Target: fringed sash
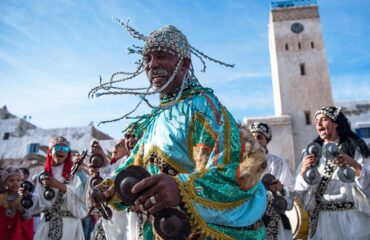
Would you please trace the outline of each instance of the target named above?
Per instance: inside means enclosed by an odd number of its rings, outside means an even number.
[[[267,205],[265,213],[262,219],[266,228],[266,239],[273,240],[278,240],[279,230],[280,230],[279,226],[281,220],[283,227],[287,230],[291,230],[291,226],[288,218],[285,214],[285,213],[281,214],[277,212],[276,211],[273,207],[272,205],[274,198],[271,194],[267,194]]]
[[[352,202],[322,202],[322,198],[327,188],[328,184],[331,179],[333,174],[337,167],[334,159],[328,159],[325,166],[323,175],[317,188],[315,195],[316,206],[313,211],[310,212],[310,237],[313,237],[317,229],[318,221],[318,217],[320,210],[329,211],[339,211],[346,210],[355,209],[355,204]]]
[[[265,213],[263,217],[263,219],[266,229],[266,239],[272,240],[276,240],[278,239],[279,229],[279,220],[280,218],[278,213],[274,210],[272,206],[273,198],[274,197],[269,194],[267,196],[267,205]]]
[[[49,225],[48,239],[51,240],[58,240],[62,239],[63,233],[63,224],[62,217],[74,217],[70,212],[65,210],[61,210],[61,206],[63,202],[62,196],[63,198],[64,193],[61,191],[59,191],[56,200],[51,208],[44,209],[45,219],[46,222],[50,222]],[[66,185],[69,182],[65,182]]]

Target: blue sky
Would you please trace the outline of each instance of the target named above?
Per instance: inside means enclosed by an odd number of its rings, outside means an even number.
[[[171,1],[159,0],[123,0],[119,1],[79,0],[30,0],[26,1],[4,0],[0,3],[0,107],[6,105],[9,111],[19,116],[31,116],[30,122],[42,128],[55,128],[81,126],[119,117],[132,109],[137,101],[136,97],[116,96],[108,96],[91,99],[87,99],[87,94],[98,82],[100,74],[106,80],[116,71],[133,71],[135,67],[133,63],[137,58],[127,54],[126,48],[132,44],[141,44],[129,36],[112,18],[118,17],[124,20],[130,19],[130,25],[146,35],[153,30],[168,24],[176,25],[186,35],[191,45],[212,57],[237,65],[232,70],[212,63],[207,63],[207,73],[200,72],[201,66],[195,57],[196,74],[203,85],[214,89],[216,94],[238,121],[247,116],[270,116],[274,114],[268,42],[268,19],[270,7],[270,0],[175,0]],[[370,99],[370,2],[366,0],[318,0],[320,14],[335,101],[363,99]],[[116,138],[120,137],[127,121],[121,121],[116,123],[100,125],[99,129]],[[133,80],[132,84],[147,85],[144,73],[140,78]],[[141,114],[150,111],[144,107],[137,112]]]

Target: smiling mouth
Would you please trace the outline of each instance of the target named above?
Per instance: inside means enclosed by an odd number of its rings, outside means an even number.
[[[152,75],[151,79],[153,84],[157,84],[164,80],[166,80],[166,79],[168,75],[168,74],[167,70],[163,69],[155,69],[152,71]]]
[[[161,76],[157,76],[159,77],[153,77],[152,80],[152,84],[157,85],[159,84],[165,80],[165,77]]]

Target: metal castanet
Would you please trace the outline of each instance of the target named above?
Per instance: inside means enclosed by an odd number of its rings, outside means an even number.
[[[166,208],[159,211],[158,213],[154,214],[154,228],[156,232],[162,239],[171,240],[184,240],[188,239],[188,238],[191,233],[191,227],[190,222],[187,215],[182,211],[176,208]]]
[[[55,190],[47,186],[45,186],[45,190],[43,194],[44,198],[47,200],[51,201],[55,196]],[[42,185],[42,179],[43,181],[46,177],[50,177],[50,176],[47,172],[43,172],[39,175],[38,179],[40,184],[41,183]]]
[[[89,183],[90,187],[93,188],[95,187],[103,181],[104,179],[98,175],[97,175],[93,177],[92,177]]]
[[[276,191],[274,191],[269,187],[275,182],[276,178],[271,174],[267,173],[262,177],[261,181],[264,185],[267,191],[268,189],[273,195],[274,200],[273,198],[272,206],[278,213],[283,214],[287,209],[287,202],[284,197],[278,195]]]
[[[21,184],[21,188],[25,189],[29,193],[28,195],[23,197],[20,202],[22,206],[23,207],[27,209],[28,209],[33,206],[32,194],[30,193],[34,191],[34,186],[31,182],[27,181],[23,181]]]
[[[191,227],[189,219],[187,215],[182,211],[175,207],[163,209],[152,215],[153,217],[153,224],[155,232],[159,235],[161,239],[172,240],[184,240],[188,238],[191,232]],[[141,192],[135,194],[131,192],[134,185],[144,179],[150,176],[149,172],[144,168],[140,166],[130,166],[117,174],[114,185],[116,191],[122,202],[128,205],[133,205],[135,201],[146,189]]]
[[[90,198],[95,204],[95,206],[99,211],[102,215],[104,219],[109,220],[111,220],[113,214],[111,209],[109,208],[104,196],[102,192],[99,188],[95,187],[94,187],[90,190],[89,194]],[[93,208],[95,207],[90,207]]]
[[[322,154],[322,150],[321,146],[317,143],[311,143],[307,146],[306,150],[306,154],[309,155],[314,155],[316,164],[313,166],[312,166],[304,172],[303,177],[306,183],[310,185],[314,185],[318,183],[320,180],[320,174],[317,168],[317,165],[320,159]]]
[[[345,183],[350,183],[354,181],[356,174],[355,176],[355,172],[350,166],[346,165],[343,165],[339,167],[338,172],[338,176],[341,181]],[[328,143],[324,145],[324,156],[328,159],[334,159],[340,156],[341,152],[342,152],[340,146],[339,146],[335,143]]]
[[[105,158],[102,154],[98,153],[95,153],[90,156],[89,163],[93,165],[94,168],[99,168],[103,167],[105,162]]]
[[[92,154],[89,159],[89,163],[95,168],[100,168],[104,166],[105,160],[104,156],[103,155],[99,153],[94,153],[96,154]],[[100,177],[99,172],[98,174],[92,177],[90,181],[90,187],[92,188],[96,186],[102,182],[104,178]]]
[[[115,183],[114,184],[115,190],[118,194],[123,203],[130,206],[134,204],[135,200],[143,193],[141,192],[135,194],[131,192],[131,190],[135,184],[139,182],[145,178],[150,176],[149,172],[144,168],[140,166],[130,166],[118,173],[115,179]]]

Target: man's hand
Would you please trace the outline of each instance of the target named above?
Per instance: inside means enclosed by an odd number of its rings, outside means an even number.
[[[278,179],[274,179],[276,180],[273,180],[273,182],[269,187],[270,190],[276,192],[281,192],[283,190],[283,186],[279,180]]]
[[[109,201],[115,194],[114,186],[110,187],[108,185],[101,183],[93,187],[99,189],[98,193],[99,192],[100,192],[99,194],[102,200],[107,201]],[[101,208],[100,203],[96,202],[94,197],[91,194],[93,192],[90,192],[90,200],[92,206],[96,208]]]
[[[307,170],[308,169],[312,166],[315,166],[316,165],[316,161],[315,156],[314,154],[310,154],[310,155],[305,156],[302,161],[301,172],[300,170],[300,174],[302,177]]]
[[[95,176],[99,175],[99,172],[100,168],[95,168],[92,163],[90,163],[86,166],[88,167],[88,172],[89,176]]]
[[[132,193],[138,193],[145,190],[138,198],[135,202],[133,209],[141,209],[148,210],[151,215],[165,208],[174,207],[180,204],[181,198],[177,183],[174,178],[165,174],[158,174],[146,178],[137,183],[132,189]]]

